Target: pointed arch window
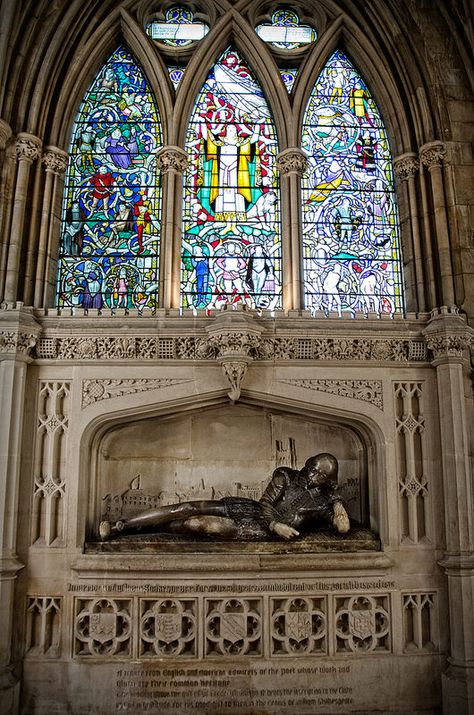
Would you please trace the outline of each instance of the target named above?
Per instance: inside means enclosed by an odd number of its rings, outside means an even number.
[[[303,180],[303,264],[305,291],[305,307],[315,312],[320,311],[392,313],[403,309],[401,257],[399,247],[399,227],[391,155],[386,133],[380,113],[366,85],[353,65],[342,52],[336,51],[329,60],[320,75],[310,97],[303,120],[302,147],[309,156],[309,170]]]
[[[159,283],[159,230],[161,205],[159,179],[155,164],[155,154],[161,143],[160,122],[155,102],[142,70],[125,47],[115,51],[101,69],[84,98],[73,129],[70,148],[70,161],[66,177],[63,206],[58,278],[58,307],[81,306],[85,309],[120,308],[154,308],[158,305]]]
[[[184,307],[212,309],[231,303],[241,302],[251,307],[273,309],[281,306],[281,242],[279,184],[275,161],[278,148],[275,128],[266,99],[252,72],[237,50],[228,47],[212,68],[197,97],[187,132],[185,147],[189,157],[189,166],[184,183],[184,219],[182,249],[181,300]]]

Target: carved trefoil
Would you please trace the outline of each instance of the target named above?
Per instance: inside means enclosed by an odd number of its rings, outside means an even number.
[[[140,605],[140,656],[147,657],[171,658],[178,657],[197,657],[197,604],[196,599],[185,599],[167,598],[155,600],[142,599]]]
[[[65,504],[66,456],[70,403],[70,383],[59,381],[40,381],[37,417],[37,428],[34,453],[34,485],[31,527],[31,543],[36,545],[53,546],[62,546],[64,542],[66,509]]]
[[[415,544],[430,541],[430,521],[429,517],[430,509],[430,494],[427,474],[425,434],[425,422],[423,412],[423,382],[397,383],[393,384],[396,412],[396,434],[397,464],[400,500],[400,536],[402,542]]]
[[[403,652],[412,654],[415,653],[424,653],[435,652],[437,649],[437,631],[435,619],[435,593],[411,593],[409,594],[402,594],[403,602]]]
[[[335,653],[351,653],[358,654],[391,652],[391,627],[389,595],[359,595],[336,598],[335,603]]]
[[[75,602],[74,657],[90,656],[107,658],[114,657],[126,657],[131,655],[132,615],[131,601],[127,599],[109,599],[105,598],[85,599],[78,598]]]
[[[296,596],[287,598],[271,598],[271,656],[289,655],[293,656],[322,655],[327,653],[327,610],[325,597],[305,597]]]
[[[260,656],[262,652],[262,603],[260,598],[252,599],[234,597],[229,599],[219,600],[207,599],[206,604],[205,635],[205,656]]]
[[[60,654],[61,614],[61,598],[46,596],[29,596],[27,603],[26,626],[26,639],[25,648],[27,656],[38,656],[50,658],[58,658]]]

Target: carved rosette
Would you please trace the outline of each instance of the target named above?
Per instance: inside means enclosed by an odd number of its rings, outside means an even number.
[[[420,149],[420,158],[422,163],[430,170],[436,167],[440,167],[445,159],[447,151],[443,142],[435,141],[423,145]]]
[[[186,169],[188,165],[188,157],[186,152],[178,146],[167,146],[162,148],[157,152],[156,159],[156,163],[159,170],[163,173],[174,171],[182,174]]]
[[[410,152],[399,156],[394,161],[394,166],[397,179],[402,182],[407,180],[411,177],[415,176],[419,170],[420,162],[416,154]]]
[[[41,140],[36,136],[26,133],[19,133],[15,145],[16,156],[18,161],[26,161],[31,163],[40,157],[41,153]]]
[[[283,175],[288,175],[295,172],[298,176],[302,176],[308,168],[308,159],[306,154],[300,149],[295,147],[296,148],[289,148],[281,152],[276,158],[276,169]]]
[[[252,360],[257,357],[261,339],[262,330],[253,318],[242,311],[227,310],[217,317],[213,325],[209,326],[207,330],[209,336],[207,343],[210,354],[215,357],[222,368],[223,374],[231,388],[228,395],[232,401],[236,401],[240,398],[241,387],[247,373],[248,367]]]
[[[68,162],[68,154],[59,148],[52,146],[46,146],[42,159],[42,163],[44,164],[46,172],[51,172],[58,175],[63,173],[66,171]]]
[[[0,119],[0,150],[5,149],[6,145],[12,134],[12,131],[10,127],[4,120]]]
[[[438,314],[434,315],[424,333],[428,349],[432,352],[433,356],[432,364],[435,366],[439,364],[452,362],[456,363],[466,363],[469,359],[469,349],[474,343],[474,330],[467,325],[463,317],[458,314],[449,311],[449,309],[443,307]]]

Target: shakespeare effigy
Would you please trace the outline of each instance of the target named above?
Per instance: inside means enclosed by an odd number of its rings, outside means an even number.
[[[284,539],[294,539],[302,532],[312,530],[319,525],[329,525],[341,534],[348,533],[350,526],[349,518],[338,488],[338,461],[331,453],[321,453],[308,459],[301,470],[284,467],[275,468],[270,482],[259,500],[230,496],[219,499],[198,500],[160,506],[142,511],[130,517],[113,522],[105,520],[100,523],[99,532],[102,541],[118,534],[145,530],[149,532],[157,530],[183,534],[202,534],[218,538],[242,540],[262,539],[275,535]]]

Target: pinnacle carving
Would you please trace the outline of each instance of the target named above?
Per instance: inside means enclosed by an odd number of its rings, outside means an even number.
[[[422,163],[429,169],[441,166],[447,152],[445,145],[439,141],[431,142],[424,145],[420,148],[420,158]]]
[[[171,171],[174,171],[182,173],[186,170],[188,163],[188,157],[186,152],[178,146],[165,146],[156,154],[156,163],[159,170],[164,173]]]
[[[406,153],[395,159],[394,164],[395,171],[398,181],[405,181],[416,175],[419,170],[420,162],[416,154],[412,153]]]
[[[276,168],[284,175],[295,173],[301,177],[307,169],[308,165],[308,160],[306,155],[300,148],[290,148],[281,152],[276,158]]]
[[[42,158],[43,163],[47,172],[49,171],[56,174],[60,174],[66,172],[68,161],[68,154],[57,147],[49,146],[45,148],[45,152]]]
[[[40,157],[41,151],[41,142],[39,138],[33,135],[25,133],[20,133],[17,138],[15,145],[16,156],[19,161],[25,161],[32,162]]]

